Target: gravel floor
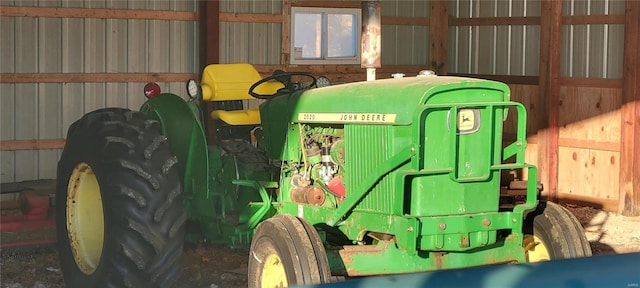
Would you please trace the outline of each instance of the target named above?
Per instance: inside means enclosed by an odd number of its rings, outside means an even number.
[[[201,245],[196,247],[185,247],[185,254],[184,273],[179,283],[181,287],[189,288],[246,287],[247,251],[236,251],[220,246]],[[32,248],[13,248],[0,250],[0,288],[47,288],[64,287],[63,281],[56,253],[53,246]],[[621,253],[640,252],[640,217],[628,217],[617,215],[588,207],[566,205],[582,223],[595,255]],[[21,239],[24,235],[2,233],[0,240],[4,242],[14,239]],[[52,232],[40,231],[31,231],[37,236],[42,237]]]

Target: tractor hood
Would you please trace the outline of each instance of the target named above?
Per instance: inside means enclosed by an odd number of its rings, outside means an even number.
[[[411,125],[416,108],[426,104],[436,104],[445,100],[449,103],[457,97],[457,101],[464,102],[465,94],[472,93],[480,93],[494,96],[488,97],[488,101],[509,101],[509,89],[507,85],[499,82],[478,79],[444,76],[429,76],[427,77],[411,77],[351,83],[309,90],[301,94],[298,99],[289,99],[297,102],[291,117],[293,122],[318,123],[349,123]]]

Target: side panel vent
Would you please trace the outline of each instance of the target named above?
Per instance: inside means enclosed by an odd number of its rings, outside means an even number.
[[[392,126],[382,125],[345,125],[345,161],[346,171],[345,184],[348,198],[350,193],[355,193],[354,189],[358,188],[364,179],[374,172],[382,163],[391,157],[392,142],[390,138]],[[392,188],[392,182],[389,176],[385,176],[359,204],[356,209],[391,213],[394,202]]]

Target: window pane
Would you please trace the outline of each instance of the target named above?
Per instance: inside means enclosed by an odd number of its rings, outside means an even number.
[[[355,14],[327,14],[328,25],[327,28],[328,29],[327,38],[328,49],[327,53],[329,58],[348,57],[356,57],[356,34],[358,30],[356,29],[357,20]]]
[[[296,13],[295,16],[295,26],[294,58],[298,59],[305,58],[321,58],[322,38],[321,40],[322,22],[322,14],[319,13],[311,14]]]

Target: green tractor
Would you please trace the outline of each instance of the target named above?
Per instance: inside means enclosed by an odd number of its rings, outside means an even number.
[[[427,75],[326,86],[326,80],[307,73],[279,72],[263,79],[250,64],[216,64],[205,67],[200,84],[188,81],[189,100],[151,88],[145,91],[150,99],[137,111],[115,108],[102,109],[87,114],[71,126],[58,168],[56,215],[60,257],[65,281],[69,287],[165,287],[174,285],[181,273],[184,241],[205,241],[236,247],[249,247],[248,284],[252,287],[271,287],[328,282],[349,277],[427,271],[504,263],[517,263],[590,256],[590,246],[576,218],[565,209],[553,203],[539,200],[536,167],[524,163],[526,140],[526,110],[520,103],[510,102],[509,86],[495,81]],[[503,124],[510,109],[516,116],[516,140],[503,146]],[[505,175],[510,171],[526,172],[529,180],[517,182],[519,190],[509,189]],[[243,108],[243,100],[267,99],[256,109]],[[203,101],[214,101],[217,108],[208,116],[200,106]],[[216,140],[209,144],[206,139],[207,129],[215,129]],[[206,125],[213,118],[215,127]]]

